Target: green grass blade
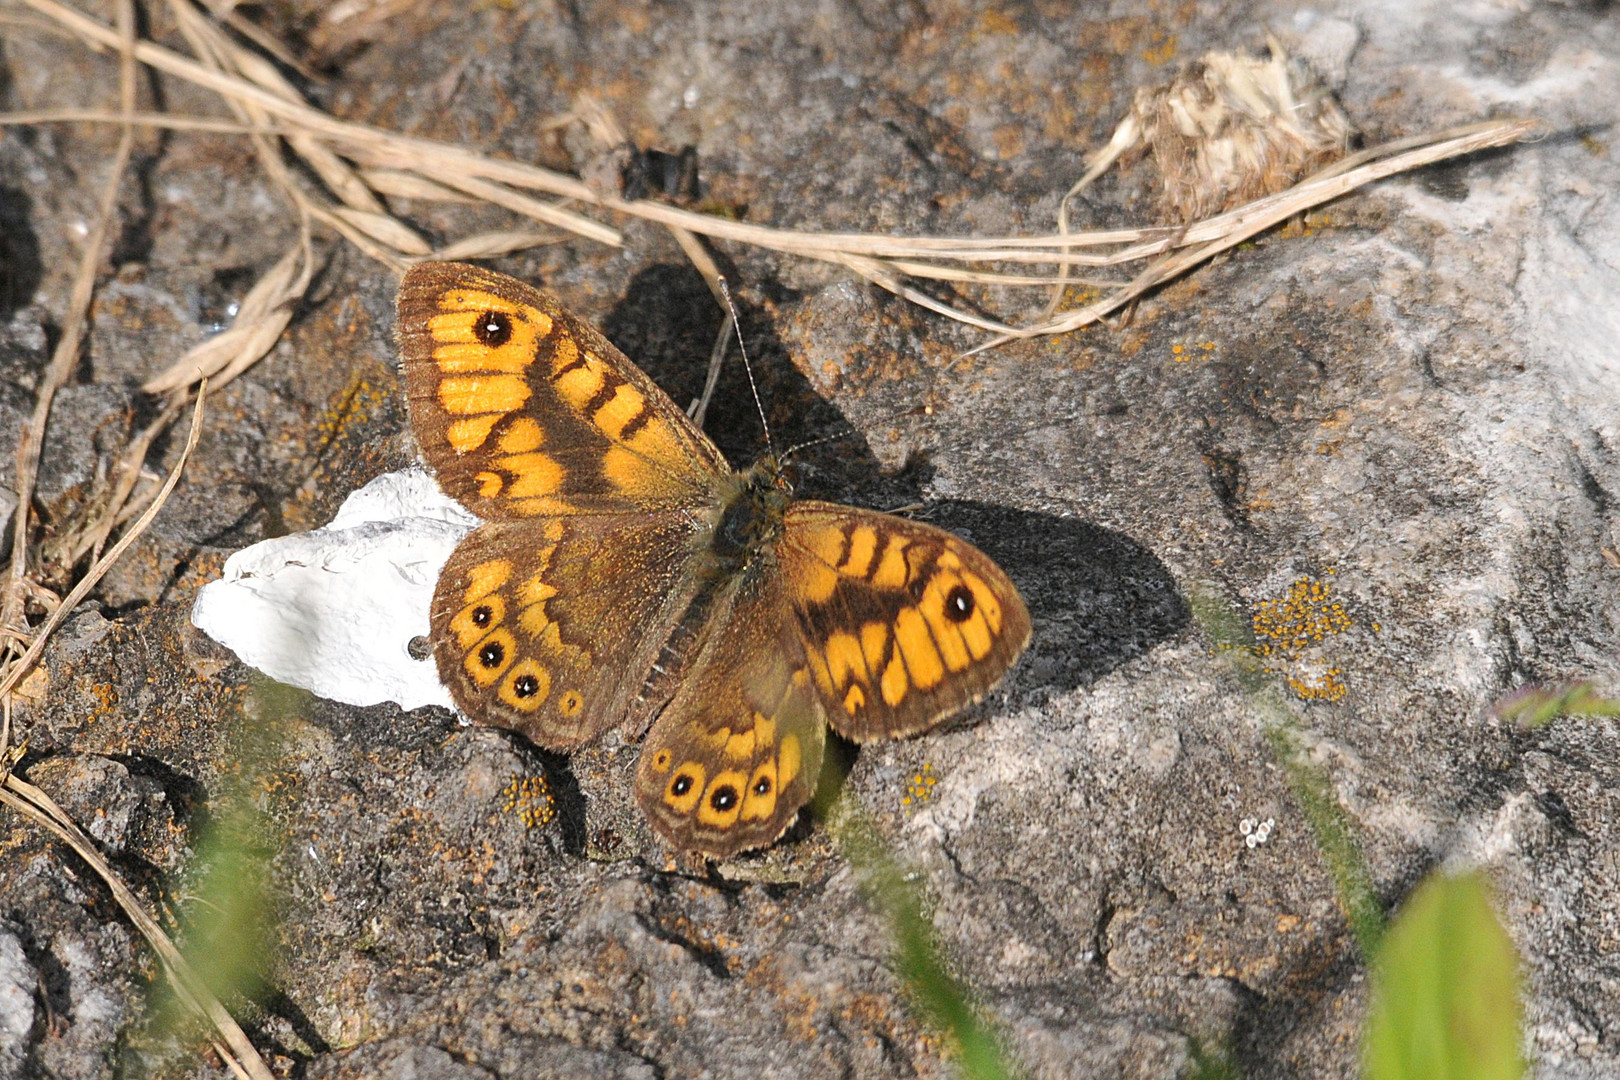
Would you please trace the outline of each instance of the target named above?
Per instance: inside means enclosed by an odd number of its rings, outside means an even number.
[[[1365,1037],[1365,1080],[1518,1080],[1525,1071],[1519,1048],[1522,1017],[1518,991],[1518,960],[1513,944],[1495,915],[1482,874],[1431,877],[1414,892],[1386,937],[1374,971],[1373,1009]]]
[[[896,966],[925,1022],[944,1035],[956,1051],[954,1062],[966,1080],[1013,1080],[1017,1075],[993,1029],[979,1016],[965,988],[949,972],[925,912],[920,888],[911,882],[870,821],[847,793],[840,792],[823,815],[848,861],[856,871],[869,901],[889,919],[892,930]]]

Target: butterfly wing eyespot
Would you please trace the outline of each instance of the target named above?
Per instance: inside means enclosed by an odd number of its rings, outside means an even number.
[[[856,742],[916,734],[984,696],[1003,676],[1026,646],[1030,633],[1029,615],[1015,586],[989,557],[956,536],[926,524],[849,507],[807,502],[789,507],[778,552],[816,688],[833,728]]]
[[[814,792],[823,757],[826,723],[801,651],[788,623],[792,610],[776,578],[738,587],[734,598],[722,601],[713,615],[713,634],[648,734],[636,773],[636,796],[651,824],[675,847],[722,859],[773,843],[791,825]]]
[[[513,332],[512,317],[503,311],[484,311],[473,324],[474,334],[480,344],[489,349],[498,349],[510,342]]]

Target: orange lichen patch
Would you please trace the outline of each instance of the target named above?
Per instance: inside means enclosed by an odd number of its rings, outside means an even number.
[[[1150,36],[1151,44],[1140,52],[1140,57],[1144,62],[1154,65],[1164,65],[1176,58],[1178,49],[1178,42],[1176,36],[1162,31],[1154,30]]]
[[[1337,701],[1344,697],[1348,689],[1342,678],[1342,669],[1335,667],[1327,669],[1320,677],[1315,679],[1287,676],[1285,682],[1300,700],[1318,700]]]
[[[86,726],[113,715],[117,710],[119,699],[117,687],[111,683],[103,682],[94,682],[87,687],[87,694],[93,700],[85,720]]]
[[[908,782],[906,792],[901,799],[901,805],[914,808],[918,805],[929,801],[932,797],[937,778],[934,774],[931,763],[925,763],[912,776]]]
[[[505,801],[502,810],[516,814],[527,828],[543,827],[556,817],[555,800],[543,775],[513,779],[502,791]]]
[[[340,438],[350,429],[371,419],[378,411],[389,403],[394,390],[380,379],[376,381],[357,371],[316,423],[316,444],[322,447]]]
[[[979,15],[978,24],[980,30],[989,34],[1011,35],[1019,33],[1019,26],[1015,19],[1001,11],[992,9],[983,12]]]
[[[1252,512],[1259,511],[1271,510],[1276,508],[1276,503],[1270,496],[1269,491],[1261,491],[1249,499],[1244,505],[1246,509]]]
[[[1321,230],[1332,228],[1335,224],[1331,215],[1312,212],[1291,219],[1280,228],[1279,234],[1286,238],[1300,238],[1309,237]]]
[[[1263,657],[1280,651],[1298,651],[1352,628],[1353,623],[1340,601],[1332,597],[1332,583],[1305,577],[1294,581],[1285,597],[1261,602],[1253,618],[1253,628],[1258,644],[1257,649]]]
[[[703,955],[707,961],[722,963],[728,971],[734,974],[742,973],[744,960],[736,954],[743,943],[684,915],[675,915],[658,920],[661,929],[665,931],[668,940],[680,941],[685,948]],[[672,1001],[677,1000],[680,992],[672,988],[670,995]]]
[[[1215,342],[1205,342],[1190,344],[1174,343],[1171,348],[1171,359],[1177,363],[1201,362],[1213,359],[1217,347]]]
[[[328,503],[331,491],[352,489],[355,478],[348,472],[352,468],[364,473],[367,460],[379,460],[376,449],[385,441],[374,438],[380,426],[386,425],[388,414],[400,406],[396,375],[377,360],[353,360],[357,368],[340,391],[330,397],[325,408],[315,420],[315,438],[310,439],[306,423],[282,431],[275,436],[281,442],[300,448],[309,473],[282,508],[287,528],[294,530],[309,530],[326,523],[335,507]],[[337,326],[338,333],[353,333],[353,327]],[[344,452],[333,452],[333,446],[344,446]]]
[[[1283,676],[1291,691],[1302,700],[1338,701],[1349,691],[1341,668],[1336,666],[1317,667],[1315,671],[1301,671],[1306,652],[1318,647],[1329,638],[1352,628],[1354,624],[1341,602],[1333,596],[1331,582],[1305,577],[1295,581],[1283,597],[1261,602],[1252,618],[1256,655],[1268,662],[1267,671]]]

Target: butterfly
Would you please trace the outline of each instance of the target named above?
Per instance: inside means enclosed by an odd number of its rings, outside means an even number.
[[[1016,587],[989,557],[948,531],[854,506],[793,499],[782,461],[769,454],[745,471],[734,471],[711,441],[652,381],[599,333],[548,295],[510,277],[461,263],[421,263],[407,272],[398,297],[398,326],[410,419],[424,455],[445,492],[486,522],[461,541],[440,573],[431,610],[431,640],[439,674],[461,711],[475,721],[510,729],[551,750],[569,752],[616,728],[643,741],[634,781],[637,800],[653,827],[675,848],[720,859],[775,843],[815,792],[829,726],[855,743],[918,734],[981,697],[998,682],[1028,643],[1032,625]]]

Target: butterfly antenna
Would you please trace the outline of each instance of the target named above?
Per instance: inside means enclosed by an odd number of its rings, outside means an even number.
[[[796,444],[784,452],[781,458],[783,462],[790,460],[793,455],[802,450],[825,443],[861,435],[861,430],[850,424],[849,430]],[[885,424],[902,417],[932,415],[934,408],[930,405],[921,405],[902,410],[878,419],[874,426]]]
[[[746,352],[739,316],[725,277],[719,275],[717,282],[720,291],[726,303],[733,324],[736,328],[738,342],[749,384],[764,431],[768,450],[774,457],[774,447],[768,421],[760,399],[754,374]]]
[[[784,463],[790,460],[794,454],[814,446],[829,442],[853,437],[860,434],[860,430],[851,426],[850,430],[831,435],[821,437],[796,444],[783,452],[781,459]]]

